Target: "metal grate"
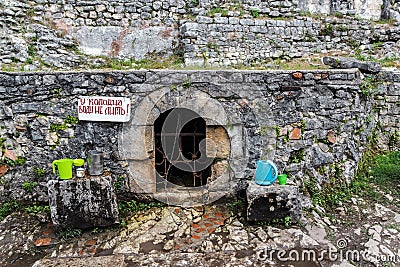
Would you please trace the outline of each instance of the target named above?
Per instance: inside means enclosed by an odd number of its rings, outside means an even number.
[[[163,130],[165,120],[172,110],[169,110],[161,114],[154,123],[155,151],[155,167],[160,176],[172,183],[182,186],[191,187],[201,186],[207,183],[208,178],[211,174],[211,168],[210,166],[202,170],[199,169],[196,163],[201,156],[199,145],[201,141],[206,138],[206,124],[204,119],[198,116],[188,122],[184,125],[181,125],[183,118],[187,113],[188,109],[175,109],[173,120],[176,124],[168,131]],[[182,156],[178,158],[170,160],[168,158],[172,159],[171,154],[167,155],[163,148],[161,140],[163,139],[174,143],[177,140],[179,144],[179,150]],[[177,168],[176,165],[187,163],[192,163],[187,165],[190,171]],[[180,132],[172,131],[172,129],[182,129]]]

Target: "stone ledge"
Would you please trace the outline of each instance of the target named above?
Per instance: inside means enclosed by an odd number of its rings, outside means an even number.
[[[49,180],[48,185],[49,203],[51,211],[51,217],[54,225],[61,228],[70,227],[85,228],[102,226],[101,227],[109,226],[119,222],[118,214],[118,208],[116,198],[112,184],[111,176],[105,177],[95,177],[87,179],[55,180]]]
[[[299,191],[297,186],[285,185],[278,185],[262,186],[258,185],[253,181],[251,181],[246,191],[248,204],[247,211],[247,215],[248,221],[254,222],[261,221],[271,221],[275,219],[282,219],[286,217],[291,217],[293,222],[297,222],[301,217],[301,213],[302,211]]]

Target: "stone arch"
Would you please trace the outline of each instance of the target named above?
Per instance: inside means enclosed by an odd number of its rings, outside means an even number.
[[[238,114],[227,112],[221,102],[203,91],[196,88],[173,90],[166,86],[157,89],[146,96],[135,109],[131,120],[123,125],[121,135],[119,139],[119,149],[122,159],[126,160],[130,175],[128,184],[129,192],[151,194],[157,199],[171,204],[184,206],[199,205],[211,202],[233,191],[239,179],[247,178],[249,174],[249,156],[258,157],[262,154],[255,151],[249,152],[249,149],[260,148],[259,144],[249,146],[249,142],[257,142],[261,140],[252,140],[247,136],[247,132],[258,132],[259,124],[245,125],[242,120],[247,116],[255,117],[250,107],[236,103],[237,107],[243,114]],[[226,166],[216,166],[220,175],[205,186],[190,188],[167,184],[157,176],[154,165],[154,131],[153,126],[155,121],[161,113],[174,108],[184,108],[192,110],[205,119],[207,127],[207,136],[210,140],[217,135],[226,132],[227,142],[229,146],[229,153]],[[219,140],[214,140],[219,144]]]

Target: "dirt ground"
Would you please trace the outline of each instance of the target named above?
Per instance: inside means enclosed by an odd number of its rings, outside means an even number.
[[[237,202],[223,203],[195,208],[165,207],[153,208],[128,217],[124,227],[118,226],[82,230],[74,229],[59,231],[51,224],[49,216],[45,214],[30,215],[19,211],[8,216],[0,223],[0,266],[92,266],[96,262],[96,266],[109,266],[110,262],[116,266],[297,266],[400,266],[400,215],[399,200],[387,195],[387,203],[383,205],[368,199],[353,197],[347,203],[342,203],[331,213],[318,206],[303,211],[303,216],[299,223],[294,225],[285,225],[280,223],[249,225],[245,219],[245,211]]]

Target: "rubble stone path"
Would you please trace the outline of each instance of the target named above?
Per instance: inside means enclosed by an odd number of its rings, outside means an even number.
[[[128,220],[125,228],[119,227],[88,230],[78,237],[64,240],[57,235],[53,226],[42,216],[32,216],[25,214],[15,213],[5,218],[0,224],[0,266],[33,266],[38,267],[61,266],[211,266],[295,266],[300,267],[327,266],[331,267],[364,266],[400,266],[400,217],[398,206],[392,205],[369,204],[360,198],[352,198],[351,201],[340,206],[332,217],[319,207],[305,212],[299,224],[287,228],[283,225],[248,225],[244,219],[228,209],[226,204],[184,209],[175,207],[154,208],[145,212],[138,213]],[[393,198],[391,203],[399,201]]]

